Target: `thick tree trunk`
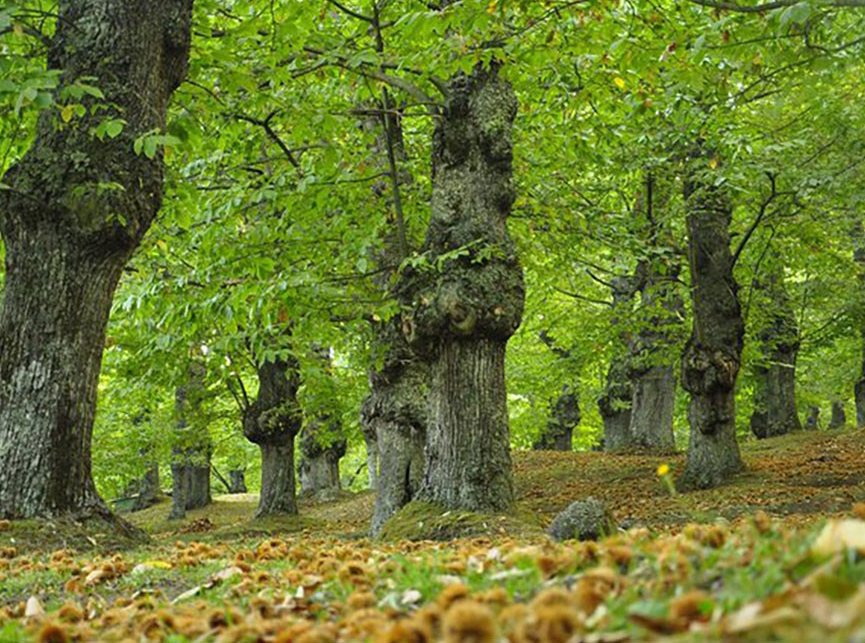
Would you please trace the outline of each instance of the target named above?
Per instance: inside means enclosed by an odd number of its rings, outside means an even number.
[[[531,448],[537,450],[548,450],[571,451],[573,447],[573,432],[581,420],[581,413],[578,396],[575,389],[564,384],[561,394],[554,400],[550,402],[551,417],[548,421],[544,430]]]
[[[785,286],[782,268],[778,256],[770,255],[769,260],[770,265],[768,277],[762,281],[755,280],[754,288],[766,298],[765,304],[769,311],[768,323],[758,334],[761,344],[762,359],[754,368],[755,375],[754,408],[750,422],[752,431],[756,437],[763,438],[782,435],[802,428],[797,414],[795,396],[795,364],[799,346],[798,329],[794,312]]]
[[[434,429],[427,438],[427,466],[422,497],[449,507],[471,510],[503,510],[513,502],[513,491],[504,374],[505,344],[499,341],[474,338],[448,342],[441,347],[439,359],[434,363],[432,407]]]
[[[673,431],[673,419],[675,402],[676,382],[674,368],[669,365],[655,365],[635,375],[633,400],[630,418],[630,432],[635,445],[639,448],[654,451],[671,451],[675,449],[675,443]]]
[[[403,329],[412,348],[431,363],[432,379],[430,394],[432,418],[427,439],[425,475],[419,497],[457,509],[480,510],[503,510],[513,502],[509,436],[504,379],[505,343],[518,326],[523,312],[524,292],[522,273],[505,223],[515,196],[512,186],[512,123],[518,106],[511,86],[498,77],[496,62],[489,66],[477,65],[470,75],[458,74],[449,81],[449,98],[434,131],[432,211],[424,248],[428,263],[435,269],[411,268],[402,272]]]
[[[189,382],[176,388],[176,407],[177,423],[174,438],[176,442],[172,449],[171,463],[172,479],[172,507],[169,518],[174,519],[184,518],[187,510],[202,508],[212,502],[210,485],[212,445],[207,429],[198,415],[203,396],[205,392],[204,381],[206,366],[201,362],[191,362],[189,370]]]
[[[668,251],[638,263],[634,278],[640,293],[640,329],[631,345],[630,374],[633,391],[630,428],[631,439],[637,448],[666,453],[675,449],[673,422],[676,388],[676,379],[671,350],[679,342],[684,314],[684,305],[678,291],[679,259],[673,252]],[[666,204],[667,200],[657,195],[666,193],[658,187],[656,178],[650,175],[647,180],[647,200],[654,199],[653,208],[657,209],[658,203]],[[659,214],[650,212],[650,242],[656,244],[659,231],[655,221]]]
[[[831,409],[831,417],[830,422],[827,428],[830,430],[843,430],[846,426],[846,415],[843,401],[836,400],[832,402]]]
[[[690,438],[685,469],[678,483],[686,488],[706,488],[719,485],[744,467],[736,438],[734,388],[740,365],[743,345],[744,327],[737,295],[738,287],[734,279],[729,230],[732,208],[724,188],[714,185],[710,177],[702,176],[709,164],[706,157],[700,156],[693,161],[700,166],[686,178],[684,193],[686,201],[689,259],[694,319],[692,333],[684,349],[681,361],[681,384],[692,395],[688,416],[690,424]]]
[[[0,229],[5,245],[5,285],[0,330],[0,514],[15,518],[72,513],[108,512],[92,483],[90,449],[98,379],[108,313],[121,270],[159,210],[162,191],[162,157],[151,159],[132,153],[133,139],[164,124],[168,98],[185,74],[190,32],[192,0],[157,0],[146,3],[123,0],[61,0],[56,8],[58,18],[47,67],[63,70],[57,92],[84,78],[95,78],[106,99],[86,98],[87,114],[62,124],[56,109],[45,110],[39,118],[35,140],[26,156],[1,179],[9,188],[0,191]],[[119,136],[101,141],[89,132],[107,117],[123,118],[127,123]]]
[[[302,422],[302,414],[296,397],[300,382],[297,359],[290,357],[260,364],[257,368],[259,388],[256,400],[243,410],[243,429],[245,437],[252,442],[258,444],[261,451],[262,465],[261,491],[256,517],[278,514],[298,514],[294,466],[294,441]]]

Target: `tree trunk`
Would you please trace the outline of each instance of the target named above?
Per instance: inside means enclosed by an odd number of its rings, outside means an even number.
[[[458,74],[449,81],[449,99],[436,125],[433,138],[432,210],[425,245],[425,266],[410,266],[402,272],[403,330],[414,351],[430,362],[432,374],[430,395],[432,418],[427,439],[425,474],[419,497],[454,509],[503,510],[513,501],[509,436],[504,379],[505,345],[521,321],[524,299],[523,280],[514,245],[507,232],[506,221],[515,196],[512,186],[512,124],[518,106],[511,86],[497,76],[498,63],[478,64],[470,75]]]
[[[568,386],[564,385],[561,393],[556,400],[550,402],[551,417],[548,421],[544,430],[532,447],[536,450],[548,450],[569,451],[573,450],[573,431],[579,424],[581,417],[579,402],[577,393]]]
[[[130,511],[139,511],[147,508],[154,504],[161,491],[159,480],[159,473],[158,462],[154,459],[150,459],[148,466],[142,478],[138,481],[136,493],[136,498]],[[146,451],[140,454],[146,458],[148,454]]]
[[[729,231],[732,214],[732,207],[724,187],[715,185],[710,177],[705,176],[709,164],[707,156],[699,155],[692,161],[702,167],[690,171],[685,181],[684,192],[686,203],[689,259],[693,308],[693,329],[681,358],[681,384],[691,395],[689,412],[690,438],[685,469],[678,483],[685,488],[706,488],[719,485],[744,467],[736,438],[734,388],[741,362],[744,328],[733,271]]]
[[[606,385],[604,394],[598,401],[599,411],[602,417],[604,428],[604,451],[612,453],[625,451],[635,446],[630,428],[631,422],[633,389],[628,378],[629,363],[628,354],[624,351],[627,347],[622,346],[617,354],[613,355],[607,373]]]
[[[832,402],[831,409],[831,417],[828,429],[831,430],[843,430],[846,426],[846,415],[843,401],[837,400]]]
[[[603,419],[604,429],[603,443],[605,452],[616,452],[628,450],[634,446],[633,435],[630,430],[633,392],[632,383],[629,376],[630,366],[630,331],[619,330],[615,335],[613,351],[607,371],[604,395],[598,401],[599,411]],[[615,313],[610,322],[611,326],[615,328],[620,327],[619,315],[625,307],[629,307],[635,291],[633,280],[627,277],[615,277],[610,285]]]
[[[206,368],[205,363],[192,361],[189,367],[189,382],[176,388],[176,407],[177,423],[174,438],[176,442],[172,449],[171,465],[172,477],[172,506],[169,519],[180,519],[184,517],[187,510],[202,508],[212,502],[210,485],[212,445],[206,426],[198,415],[205,390],[204,383]]]
[[[58,16],[47,67],[63,70],[57,92],[84,78],[95,78],[105,96],[104,101],[89,97],[81,99],[89,111],[62,124],[55,109],[46,109],[39,117],[35,139],[28,153],[1,180],[9,187],[0,191],[0,229],[5,245],[5,287],[0,329],[0,514],[15,518],[66,513],[108,513],[107,507],[95,490],[91,472],[91,438],[105,330],[113,295],[122,269],[160,208],[163,167],[161,153],[150,159],[132,153],[134,138],[164,125],[168,99],[185,74],[189,42],[192,0],[158,0],[146,3],[123,0],[61,0],[56,9]],[[127,124],[115,139],[99,140],[89,132],[107,117],[123,118]]]
[[[854,253],[854,261],[858,268],[859,293],[858,308],[858,323],[861,348],[861,362],[858,378],[854,386],[854,395],[856,410],[856,417],[857,427],[865,427],[865,232],[863,232],[863,225],[861,221],[856,221],[852,234]]]
[[[245,470],[241,469],[232,469],[228,471],[229,479],[229,494],[236,494],[247,493],[248,489],[245,480]]]
[[[754,409],[750,422],[752,431],[758,439],[786,434],[802,428],[797,414],[795,396],[795,366],[799,345],[799,333],[794,311],[785,286],[780,258],[772,253],[768,258],[769,272],[765,280],[754,280],[754,288],[766,300],[762,302],[769,311],[768,323],[758,334],[761,344],[761,361],[753,367],[755,372]]]
[[[667,452],[675,450],[675,442],[673,430],[673,419],[675,402],[676,380],[674,369],[669,365],[655,365],[635,375],[633,401],[631,412],[630,430],[634,444],[639,448],[652,451]]]
[[[297,393],[300,383],[299,367],[296,359],[290,356],[285,359],[277,359],[257,366],[259,388],[256,400],[243,410],[243,431],[246,438],[260,447],[262,462],[261,492],[256,517],[278,514],[298,514],[294,466],[294,441],[302,422],[302,415],[297,400]]]
[[[646,175],[635,210],[645,221],[646,243],[652,252],[638,263],[633,279],[634,289],[640,293],[638,313],[638,330],[630,344],[629,374],[633,391],[629,428],[632,442],[636,448],[652,451],[667,452],[674,450],[673,416],[676,387],[673,349],[679,341],[684,313],[684,305],[678,290],[678,279],[681,269],[678,253],[662,240],[670,234],[669,226],[664,223],[669,216],[671,189],[674,182],[668,172],[659,169]]]
[[[337,498],[341,489],[339,462],[346,452],[347,442],[341,435],[341,428],[338,420],[332,421],[327,413],[306,423],[301,434],[301,459],[299,468],[302,496],[323,500],[329,500]],[[337,439],[324,443],[323,440],[333,439],[327,436],[340,435]]]
[[[372,534],[377,536],[386,520],[416,495],[423,477],[424,447],[429,419],[429,368],[415,357],[402,335],[395,317],[376,329],[376,342],[385,352],[382,367],[370,374],[371,391],[364,403],[362,414],[362,424],[365,433],[370,432],[375,435],[379,461],[376,497],[372,521]]]

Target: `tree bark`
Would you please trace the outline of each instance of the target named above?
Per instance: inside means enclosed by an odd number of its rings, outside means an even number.
[[[471,74],[457,74],[448,83],[448,100],[433,134],[432,213],[424,247],[425,265],[410,266],[402,272],[403,330],[414,351],[430,362],[432,375],[430,394],[432,417],[427,442],[424,480],[419,497],[451,508],[473,510],[503,510],[513,502],[509,436],[504,379],[505,345],[521,321],[524,298],[523,274],[505,224],[515,195],[512,186],[512,125],[518,104],[511,86],[497,76],[498,63],[477,65]]]
[[[768,323],[758,334],[761,345],[762,358],[754,367],[755,376],[754,409],[750,420],[751,430],[758,439],[787,434],[802,428],[796,409],[795,392],[795,367],[799,344],[799,334],[795,316],[784,282],[782,269],[777,257],[770,255],[770,272],[764,281],[754,281],[754,288],[766,296],[766,305],[770,311]]]
[[[429,417],[429,368],[412,353],[401,332],[398,317],[381,323],[387,328],[377,328],[376,341],[385,351],[383,366],[370,374],[371,391],[363,406],[362,423],[365,432],[371,432],[375,435],[379,461],[376,495],[371,528],[374,536],[378,535],[385,521],[399,509],[413,499],[419,489],[423,476],[425,442]]]
[[[681,358],[681,380],[683,386],[691,395],[688,417],[690,425],[690,438],[685,469],[679,481],[684,488],[706,488],[719,485],[744,467],[736,438],[734,385],[740,368],[744,334],[744,326],[737,294],[738,288],[733,275],[733,261],[729,246],[729,226],[732,216],[732,207],[724,187],[715,184],[711,176],[707,176],[708,156],[699,153],[692,163],[703,167],[690,169],[684,184],[687,218],[689,259],[693,308],[693,328]]]
[[[377,490],[371,526],[372,535],[377,536],[386,520],[415,497],[422,481],[424,461],[424,447],[429,416],[429,368],[413,352],[402,333],[399,316],[373,323],[372,353],[380,359],[380,366],[369,369],[370,391],[362,406],[361,423],[367,448],[370,486]],[[398,172],[397,163],[406,160],[400,117],[392,117],[398,110],[385,90],[374,114],[363,122],[363,128],[375,134],[375,143],[371,147],[374,164],[387,167],[391,186],[390,199],[386,200],[384,186],[376,186],[375,193],[387,207],[388,226],[383,236],[382,248],[374,257],[380,273],[375,283],[389,298],[394,296],[391,285],[397,269],[406,256],[408,245],[401,215],[400,186],[413,180],[409,172]]]
[[[164,125],[168,99],[185,74],[189,44],[192,0],[61,0],[47,67],[63,70],[56,94],[84,77],[96,78],[106,99],[83,98],[88,113],[61,125],[56,109],[46,110],[39,117],[35,140],[26,155],[1,179],[9,188],[0,191],[0,229],[5,245],[5,283],[0,331],[0,515],[16,518],[73,513],[108,513],[107,507],[96,491],[91,474],[91,438],[105,330],[113,296],[121,271],[160,208],[163,166],[161,153],[150,159],[131,152],[135,138]],[[118,137],[100,141],[89,132],[106,117],[123,118],[127,123]]]
[[[604,394],[597,402],[604,426],[603,449],[607,452],[618,452],[627,450],[635,446],[631,429],[631,420],[633,389],[630,373],[631,344],[629,331],[619,330],[615,335],[613,351],[607,371]],[[619,314],[625,306],[629,306],[635,293],[634,282],[630,277],[617,277],[610,283],[614,308],[617,312],[610,321],[612,327],[620,327]]]
[[[573,431],[578,425],[581,419],[581,413],[578,396],[576,390],[567,385],[563,385],[561,394],[554,401],[550,400],[550,412],[551,416],[537,441],[533,443],[532,448],[536,450],[546,450],[569,451],[573,450]]]
[[[189,372],[189,382],[177,387],[176,394],[176,406],[177,422],[171,456],[172,488],[172,508],[168,519],[180,519],[184,517],[187,510],[202,508],[212,502],[210,483],[212,444],[206,428],[197,416],[205,390],[204,383],[206,368],[202,362],[191,362]]]
[[[302,496],[325,500],[335,499],[341,490],[339,467],[339,460],[346,454],[347,442],[342,434],[340,422],[329,414],[323,414],[306,422],[301,433],[301,458],[299,468]]]
[[[844,407],[844,402],[839,400],[832,401],[831,410],[831,418],[828,426],[828,430],[843,430],[846,426],[846,415]]]
[[[247,486],[245,480],[245,470],[241,469],[231,469],[228,471],[229,479],[229,494],[239,494],[248,492]]]
[[[805,425],[805,429],[811,431],[815,431],[820,429],[819,422],[820,409],[819,406],[811,405],[809,407],[808,414]]]
[[[294,439],[301,427],[302,417],[296,394],[300,384],[299,366],[296,359],[290,356],[285,359],[279,359],[257,365],[259,388],[256,400],[243,410],[243,431],[246,438],[260,447],[262,462],[262,471],[260,497],[256,517],[278,514],[298,514],[294,465]]]
[[[638,311],[639,329],[631,343],[629,374],[633,391],[629,430],[634,446],[639,449],[662,452],[674,451],[673,415],[675,403],[676,381],[672,350],[679,340],[684,312],[684,306],[678,290],[678,279],[681,267],[678,255],[669,245],[661,241],[665,227],[664,219],[669,207],[672,181],[665,171],[658,170],[646,175],[636,209],[645,219],[646,241],[652,252],[637,265],[633,279],[636,291],[640,292],[640,303]]]

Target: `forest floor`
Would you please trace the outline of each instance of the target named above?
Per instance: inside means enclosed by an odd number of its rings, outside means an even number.
[[[108,534],[76,531],[61,523],[19,524],[0,521],[0,643],[35,640],[295,641],[302,643],[348,641],[481,643],[606,642],[649,640],[786,640],[865,641],[865,523],[850,516],[865,517],[865,431],[803,433],[741,445],[747,470],[724,488],[672,495],[656,472],[665,463],[675,472],[683,466],[684,455],[661,457],[591,453],[515,452],[513,458],[519,513],[535,524],[517,535],[492,528],[491,533],[447,541],[377,543],[366,538],[374,498],[369,491],[326,503],[301,502],[299,517],[251,521],[258,498],[253,494],[217,496],[213,505],[189,513],[186,521],[167,521],[167,502],[126,517],[149,533],[153,542],[120,550]],[[552,542],[541,531],[570,502],[592,496],[607,503],[621,532],[598,543]]]

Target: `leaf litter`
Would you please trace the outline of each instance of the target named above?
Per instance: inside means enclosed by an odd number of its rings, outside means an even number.
[[[865,469],[865,439],[862,432],[801,436],[745,446],[749,472],[726,488],[672,496],[656,475],[660,464],[679,465],[677,458],[630,455],[515,453],[515,469],[521,502],[547,521],[572,500],[591,495],[607,500],[621,524],[619,533],[600,541],[556,543],[544,537],[489,536],[440,541],[386,543],[371,541],[360,533],[368,516],[345,500],[346,514],[339,513],[339,503],[304,508],[336,517],[303,532],[255,536],[231,535],[201,513],[191,517],[192,530],[176,525],[174,543],[161,536],[156,544],[118,552],[32,549],[19,538],[14,544],[0,538],[0,641],[247,641],[317,643],[368,641],[379,643],[442,641],[449,643],[614,642],[649,640],[865,640],[865,490],[857,478]],[[826,511],[813,511],[814,503],[826,502]]]

